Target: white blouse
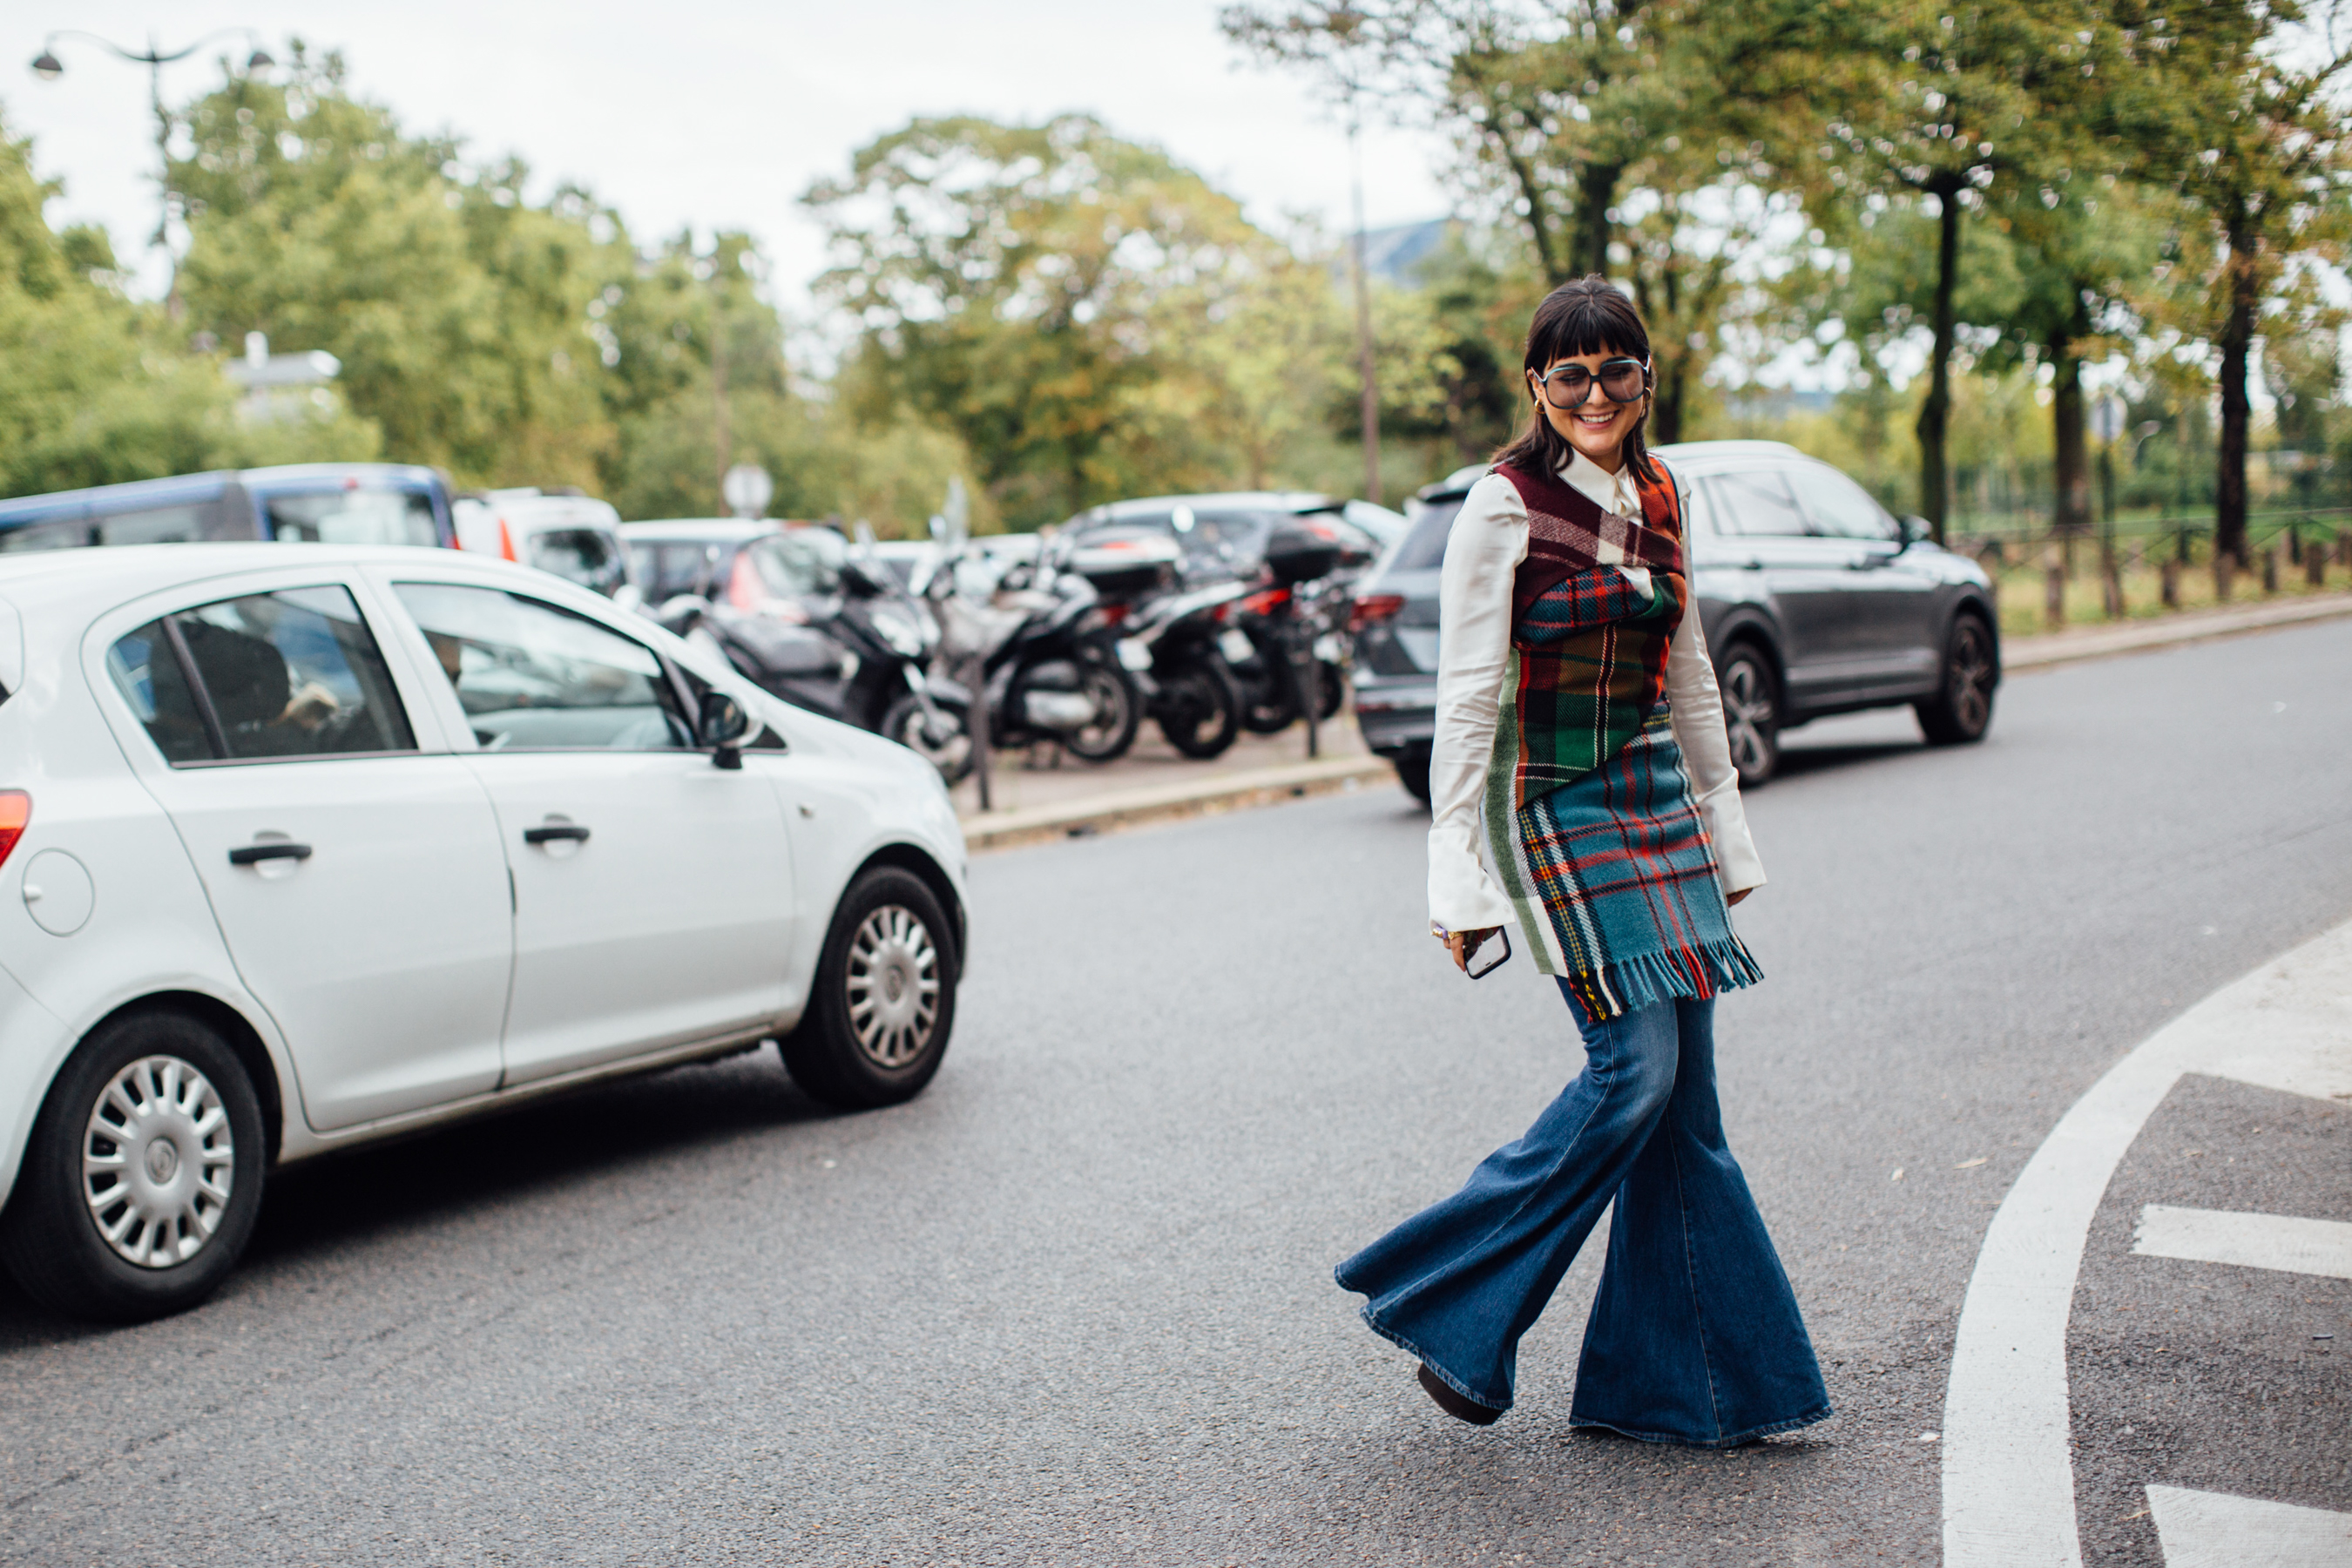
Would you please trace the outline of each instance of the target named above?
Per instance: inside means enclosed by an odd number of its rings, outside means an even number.
[[[1439,670],[1430,774],[1433,822],[1429,837],[1429,899],[1432,927],[1441,932],[1509,926],[1516,917],[1482,856],[1481,805],[1503,685],[1510,660],[1515,573],[1526,556],[1529,527],[1524,503],[1509,479],[1490,472],[1472,488],[1450,530],[1441,574]],[[1727,897],[1767,881],[1747,826],[1727,740],[1721,700],[1706,645],[1695,588],[1669,650],[1664,686],[1675,733]],[[1639,518],[1642,510],[1629,467],[1613,476],[1578,452],[1560,477],[1611,513]],[[1620,564],[1628,578],[1646,589],[1648,569]]]

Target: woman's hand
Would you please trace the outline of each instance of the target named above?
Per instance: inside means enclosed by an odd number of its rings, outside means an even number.
[[[1496,934],[1501,928],[1494,927],[1465,931],[1450,932],[1444,938],[1447,951],[1459,970],[1466,973],[1468,962],[1487,939]]]
[[[1754,889],[1742,889],[1727,896],[1727,906],[1736,906],[1750,895]]]

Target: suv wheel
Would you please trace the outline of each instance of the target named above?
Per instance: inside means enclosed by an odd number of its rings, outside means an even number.
[[[185,1015],[157,1011],[119,1017],[95,1029],[68,1061],[43,1103],[12,1201],[0,1223],[0,1249],[11,1275],[35,1300],[64,1314],[117,1321],[138,1321],[185,1310],[205,1300],[233,1268],[257,1216],[263,1184],[264,1121],[244,1065],[215,1032]]]
[[[1993,704],[1996,666],[1992,636],[1985,623],[1976,616],[1964,612],[1957,616],[1948,637],[1944,661],[1942,689],[1935,699],[1914,706],[1926,740],[1936,746],[1979,742],[1989,728]]]
[[[1753,643],[1735,643],[1722,658],[1717,671],[1730,753],[1741,788],[1755,788],[1769,779],[1777,766],[1781,710],[1779,680],[1769,659]]]
[[[906,1100],[920,1091],[939,1069],[951,1030],[959,969],[950,923],[930,889],[908,870],[879,866],[857,877],[841,900],[821,956],[806,1013],[795,1031],[780,1043],[785,1065],[803,1091],[826,1104],[861,1110]]]
[[[1402,787],[1424,808],[1430,807],[1432,799],[1431,769],[1431,751],[1424,746],[1394,753],[1391,759]]]

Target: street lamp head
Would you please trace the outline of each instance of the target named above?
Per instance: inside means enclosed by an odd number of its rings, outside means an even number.
[[[63,75],[64,68],[61,61],[49,49],[46,49],[31,62],[31,68],[35,74],[46,81],[54,81]]]
[[[274,68],[276,61],[264,48],[257,45],[250,54],[247,62],[247,68],[249,73],[259,73]]]

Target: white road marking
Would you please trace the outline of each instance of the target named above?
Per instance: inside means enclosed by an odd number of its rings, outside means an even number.
[[[2214,1493],[2150,1484],[2146,1489],[2167,1568],[2352,1568],[2352,1515]]]
[[[1945,1568],[2079,1568],[2065,1353],[2068,1316],[2088,1229],[2117,1163],[2149,1117],[2185,1072],[2216,1076],[2342,1103],[2352,1092],[2352,923],[2345,924],[2208,997],[2126,1055],[2066,1112],[2012,1185],[1990,1226],[1962,1308],[1948,1390],[1942,1450]]]
[[[2230,1265],[2352,1279],[2352,1224],[2263,1214],[2150,1205],[2144,1206],[2132,1249],[2136,1255]]]

